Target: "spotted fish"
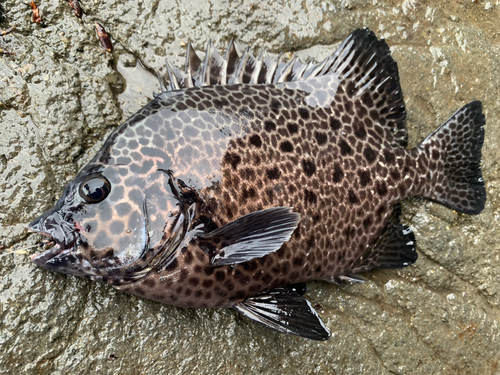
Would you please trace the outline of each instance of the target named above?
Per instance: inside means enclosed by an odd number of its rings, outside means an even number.
[[[365,28],[353,31],[330,57],[319,63],[302,63],[296,59],[288,63],[263,51],[257,58],[247,49],[240,58],[232,42],[223,59],[210,42],[203,61],[189,45],[185,72],[177,69],[167,62],[168,83],[161,79],[163,91],[112,133],[90,163],[67,185],[57,205],[32,222],[29,229],[52,237],[55,246],[31,258],[35,264],[58,273],[75,275],[111,285],[116,289],[168,304],[188,307],[231,308],[271,329],[323,341],[331,335],[309,302],[304,297],[304,282],[317,279],[333,283],[362,281],[357,274],[376,268],[395,268],[407,266],[417,261],[414,233],[399,221],[401,210],[398,202],[410,196],[423,196],[463,213],[478,214],[483,210],[486,198],[480,167],[485,122],[480,102],[474,101],[461,108],[416,148],[407,149],[406,115],[397,67],[386,44]]]

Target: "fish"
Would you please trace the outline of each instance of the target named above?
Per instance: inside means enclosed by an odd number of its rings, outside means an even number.
[[[240,57],[232,40],[223,58],[210,40],[203,61],[189,43],[184,72],[167,62],[168,81],[160,76],[161,89],[148,104],[115,129],[91,161],[68,183],[56,205],[29,224],[29,230],[49,237],[54,246],[31,257],[33,263],[48,270],[108,284],[121,291],[170,305],[195,308],[229,308],[275,331],[320,341],[329,339],[331,332],[305,296],[307,280],[321,280],[335,284],[363,282],[359,274],[373,269],[402,268],[415,263],[418,256],[414,231],[400,221],[401,200],[417,195],[442,204],[458,212],[475,215],[483,210],[487,198],[480,166],[485,122],[481,101],[472,101],[459,109],[417,147],[409,149],[405,107],[396,63],[387,44],[368,29],[356,29],[321,63],[285,60],[264,50],[255,57],[248,47]]]

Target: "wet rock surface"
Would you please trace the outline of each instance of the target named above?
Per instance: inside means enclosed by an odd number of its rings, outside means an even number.
[[[30,7],[24,2],[6,0],[1,3],[0,29],[15,25],[17,29],[0,39],[0,48],[16,53],[12,56],[0,55],[0,266],[0,373],[77,374],[105,373],[114,374],[239,374],[311,373],[350,374],[500,374],[500,247],[497,239],[500,226],[499,178],[500,100],[500,1],[462,1],[440,6],[426,1],[246,1],[82,1],[83,18],[76,18],[66,1],[38,1],[43,24],[32,24]],[[464,103],[482,99],[487,123],[482,166],[489,201],[480,216],[464,216],[430,201],[413,199],[403,202],[403,220],[415,230],[420,258],[414,266],[399,270],[373,271],[365,275],[366,283],[339,288],[322,282],[309,283],[307,296],[333,334],[329,341],[320,343],[269,331],[227,310],[182,309],[143,300],[79,278],[61,276],[33,266],[25,252],[33,254],[41,237],[25,232],[26,224],[55,203],[66,183],[90,159],[113,128],[148,101],[158,84],[149,72],[164,71],[164,59],[183,67],[185,45],[190,39],[196,48],[203,50],[209,37],[219,46],[226,46],[229,40],[275,52],[298,52],[303,59],[321,59],[334,51],[336,45],[356,27],[368,27],[387,40],[398,63],[407,110],[411,146],[415,146]],[[110,34],[115,47],[112,53],[104,52],[95,36],[94,21],[102,22]]]

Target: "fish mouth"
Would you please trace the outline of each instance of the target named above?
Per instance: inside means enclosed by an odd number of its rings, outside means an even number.
[[[74,249],[76,240],[66,245],[59,241],[49,233],[29,228],[28,231],[34,233],[43,235],[49,237],[42,241],[39,245],[50,245],[51,243],[55,244],[53,246],[45,249],[41,252],[30,256],[31,261],[36,264],[42,267],[47,268],[51,268],[49,264],[58,262],[53,262],[57,259],[63,257],[69,253]]]
[[[42,244],[49,245],[54,244],[53,246],[41,252],[30,257],[32,262],[42,267],[58,271],[54,268],[62,267],[63,259],[75,249],[78,236],[75,224],[68,220],[67,212],[61,212],[59,208],[54,207],[33,221],[28,226],[28,232],[35,233],[48,237]]]
[[[45,263],[49,260],[60,254],[63,250],[60,245],[61,244],[56,244],[56,245],[49,249],[40,253],[30,256],[31,261],[35,263],[36,264],[41,265]]]

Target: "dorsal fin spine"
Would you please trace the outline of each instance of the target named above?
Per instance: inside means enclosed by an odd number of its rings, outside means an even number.
[[[233,76],[232,79],[229,80],[229,84],[234,84],[243,83],[242,81],[244,70],[245,67],[250,55],[250,49],[248,46],[240,59]]]
[[[179,89],[181,88],[178,78],[175,73],[174,71],[175,67],[172,66],[168,60],[166,60],[167,73],[169,77],[169,84],[165,89],[165,91],[169,91]],[[163,86],[162,89],[163,91]]]
[[[161,92],[163,92],[167,91],[167,85],[166,85],[164,80],[162,76],[161,76],[159,72],[157,72],[157,78],[159,82],[160,86]]]
[[[201,75],[201,85],[206,86],[206,85],[210,85],[211,67],[212,63],[212,57],[214,46],[213,48],[213,43],[211,39],[208,40],[207,47],[205,57],[205,59],[202,66]]]
[[[376,77],[373,77],[373,78],[360,88],[358,90],[356,94],[356,96],[358,96],[362,93],[369,87],[371,86],[374,81],[375,81]]]
[[[296,81],[300,80],[302,78],[305,71],[308,65],[309,64],[304,64],[297,59],[295,65],[294,63],[293,79]],[[297,68],[297,70],[294,69]]]
[[[185,70],[187,76],[186,87],[193,87],[197,85],[200,66],[201,64],[201,60],[196,53],[189,41],[187,49],[187,57]]]
[[[257,84],[259,83],[259,79],[260,73],[262,69],[263,63],[263,59],[265,50],[262,50],[260,54],[256,60],[255,61],[254,71],[253,72],[249,83],[252,84]]]
[[[274,74],[272,83],[278,83],[278,81],[282,75],[282,73],[287,65],[287,63],[280,60],[282,60],[283,53],[280,53],[276,62],[276,66]]]
[[[312,69],[314,65],[312,62],[313,61],[307,61],[307,62],[305,65],[304,70],[302,74],[302,78],[305,79],[309,78],[311,73],[312,73]]]
[[[323,60],[323,62],[316,66],[317,67],[312,68],[311,72],[308,78],[313,78],[321,74],[319,73],[324,69],[328,62],[329,62],[330,58],[327,58]]]
[[[338,71],[341,73],[348,67],[354,57],[355,51],[352,51],[345,59],[339,60],[343,63],[335,70]],[[342,78],[346,78],[352,73],[353,69],[352,69],[347,72],[343,74],[342,73]]]
[[[232,38],[227,49],[224,59],[225,60],[227,65],[226,72],[226,81],[228,80],[230,76],[232,76],[236,68],[239,58],[234,41]]]
[[[211,74],[210,80],[211,84],[222,84],[222,85],[226,84],[227,70],[227,61],[218,53],[217,49],[213,48],[212,55],[212,66],[215,68],[211,70],[212,76]]]
[[[160,81],[162,91],[176,90],[198,86],[213,85],[238,84],[246,83],[253,84],[273,84],[291,81],[304,80],[329,74],[335,73],[340,80],[345,79],[354,74],[356,66],[368,71],[356,82],[357,96],[366,90],[376,81],[374,71],[378,66],[375,52],[363,61],[358,61],[357,37],[353,33],[348,36],[331,56],[316,64],[310,61],[305,64],[295,57],[287,63],[282,61],[283,52],[276,56],[269,55],[265,49],[255,59],[248,46],[240,58],[233,39],[230,42],[223,58],[215,48],[212,39],[208,41],[205,57],[203,61],[199,58],[190,41],[187,46],[185,73],[179,70],[166,61],[169,84]],[[377,84],[376,90],[380,89],[387,81],[387,79]]]
[[[297,58],[295,57],[294,59],[287,64],[281,73],[277,80],[277,84],[278,83],[289,81],[289,79],[288,79],[291,75],[293,67],[294,64]]]
[[[271,84],[273,82],[279,62],[281,58],[282,54],[280,54],[275,58],[273,59],[269,56],[270,64],[268,68],[268,72],[266,75],[265,83],[267,84]]]

